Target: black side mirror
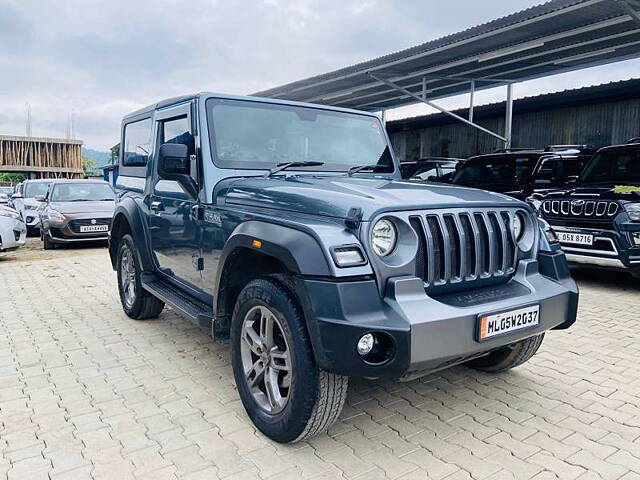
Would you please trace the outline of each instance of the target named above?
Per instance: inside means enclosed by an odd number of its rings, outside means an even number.
[[[11,196],[12,199],[21,199],[24,197],[19,193],[13,193]]]
[[[37,195],[33,198],[38,202],[45,202],[46,199],[44,195]]]
[[[571,179],[566,182],[567,188],[572,189],[577,187],[577,179]]]
[[[165,143],[160,146],[158,158],[158,174],[160,178],[167,180],[172,180],[177,182],[184,188],[185,192],[189,194],[193,197],[197,197],[197,186],[191,175],[191,162],[188,153],[188,148],[185,144]]]

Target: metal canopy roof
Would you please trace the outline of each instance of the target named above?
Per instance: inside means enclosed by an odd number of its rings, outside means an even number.
[[[640,0],[554,0],[469,29],[369,61],[264,91],[254,94],[260,96],[324,104],[370,111],[377,111],[468,92],[531,79],[637,57],[640,53]]]

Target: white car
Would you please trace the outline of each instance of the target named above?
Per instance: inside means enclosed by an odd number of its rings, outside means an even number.
[[[0,252],[4,252],[16,249],[25,244],[26,238],[27,228],[20,213],[16,210],[8,207],[4,205],[0,205]]]

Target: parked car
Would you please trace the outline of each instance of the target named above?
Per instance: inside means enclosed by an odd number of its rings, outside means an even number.
[[[10,198],[9,197],[6,193],[0,193],[0,205],[6,205],[8,206]]]
[[[432,181],[438,181],[448,183],[452,180],[455,174],[456,168],[463,160],[455,158],[435,157],[428,157],[413,161],[400,162],[400,173],[403,179],[416,179]]]
[[[158,316],[167,302],[199,325],[210,327],[217,341],[230,339],[232,364],[239,396],[250,418],[263,433],[279,442],[299,441],[325,430],[339,415],[346,397],[348,377],[409,379],[461,363],[488,372],[500,372],[522,364],[535,354],[547,330],[568,328],[576,319],[578,292],[562,252],[550,243],[530,204],[481,190],[402,180],[385,129],[375,114],[279,100],[203,94],[162,101],[127,116],[122,123],[118,194],[109,248],[123,309],[129,317],[140,320]]]
[[[26,238],[26,226],[19,212],[16,210],[5,205],[0,205],[0,253],[3,252],[14,250],[25,244]]]
[[[627,271],[640,278],[640,143],[630,144],[606,147],[599,150],[585,168],[575,183],[571,188],[549,193],[536,200],[541,214],[551,225],[556,232],[569,261],[592,266]]]
[[[38,210],[41,206],[36,199],[37,196],[45,196],[52,180],[50,179],[34,179],[32,180],[26,180],[16,186],[15,191],[11,198],[12,202],[14,208],[21,212],[27,226],[28,231],[28,235],[34,235],[39,232],[40,216]]]
[[[585,146],[548,146],[544,150],[522,149],[505,149],[489,154],[472,157],[465,162],[457,171],[452,181],[453,184],[474,187],[505,194],[523,200],[535,193],[541,194],[555,189],[564,187],[577,178],[584,165],[588,162],[595,150]]]
[[[0,194],[10,197],[14,192],[14,187],[10,186],[0,186]]]
[[[107,242],[115,205],[115,192],[109,184],[101,180],[54,180],[50,185],[46,196],[37,196],[36,200],[43,204],[40,213],[40,228],[44,249],[51,249],[61,244],[71,244],[81,242]]]

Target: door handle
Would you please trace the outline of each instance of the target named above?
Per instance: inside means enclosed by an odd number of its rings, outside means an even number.
[[[158,201],[152,201],[150,204],[150,208],[153,212],[157,213],[164,210],[164,206],[163,206],[162,202]]]

